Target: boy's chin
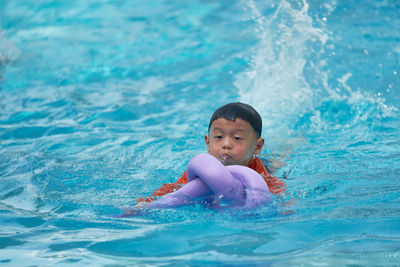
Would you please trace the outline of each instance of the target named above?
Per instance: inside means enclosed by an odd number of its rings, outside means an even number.
[[[237,165],[241,165],[235,162],[231,162],[233,161],[219,159],[219,160],[224,166]]]

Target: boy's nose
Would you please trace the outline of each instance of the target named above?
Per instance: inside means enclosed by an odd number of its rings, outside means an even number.
[[[229,138],[225,138],[223,144],[223,148],[226,149],[230,149],[232,146],[231,140]]]

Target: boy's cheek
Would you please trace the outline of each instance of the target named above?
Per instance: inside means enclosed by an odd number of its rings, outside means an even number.
[[[248,151],[246,149],[242,148],[238,148],[236,151],[235,156],[238,158],[242,158],[248,154]]]

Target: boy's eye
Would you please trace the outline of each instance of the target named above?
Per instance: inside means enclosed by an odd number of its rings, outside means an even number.
[[[216,139],[222,139],[222,136],[221,135],[217,135],[213,137]]]
[[[237,136],[236,137],[235,135],[234,140],[238,141],[243,139],[242,138]]]

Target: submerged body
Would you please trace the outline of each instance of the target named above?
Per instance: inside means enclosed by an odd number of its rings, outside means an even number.
[[[189,161],[187,168],[187,173],[188,183],[175,192],[162,196],[162,197],[147,204],[146,207],[151,208],[170,208],[177,207],[198,202],[214,203],[237,207],[254,208],[271,202],[272,198],[267,185],[262,177],[255,171],[245,166],[237,165],[224,166],[220,161],[211,155],[203,153],[196,156]]]

